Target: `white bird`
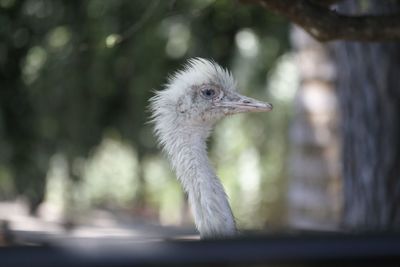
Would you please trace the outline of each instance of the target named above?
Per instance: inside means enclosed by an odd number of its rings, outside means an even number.
[[[272,105],[247,97],[243,96],[236,92],[237,85],[231,73],[214,62],[199,57],[188,61],[184,68],[170,77],[163,90],[156,92],[155,96],[150,99],[150,106],[152,113],[152,120],[155,126],[155,132],[159,142],[168,156],[174,170],[188,197],[196,226],[200,233],[201,238],[224,238],[234,236],[237,232],[235,221],[224,189],[208,159],[206,142],[215,123],[222,118],[228,115],[246,112],[263,112],[272,110]]]

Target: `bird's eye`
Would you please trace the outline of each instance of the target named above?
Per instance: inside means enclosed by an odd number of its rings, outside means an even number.
[[[216,93],[217,92],[213,89],[208,88],[203,90],[201,91],[203,92],[201,92],[204,98],[205,97],[207,99],[211,99],[215,97]]]

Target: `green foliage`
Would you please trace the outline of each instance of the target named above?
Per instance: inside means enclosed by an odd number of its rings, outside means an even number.
[[[174,205],[182,205],[184,198],[177,184],[165,170],[154,174],[154,161],[161,165],[158,153],[148,120],[147,105],[153,89],[159,89],[166,80],[166,76],[180,66],[187,58],[199,56],[213,59],[228,67],[232,67],[243,89],[248,89],[247,94],[267,99],[272,97],[267,86],[268,78],[267,73],[278,57],[288,49],[287,31],[288,25],[279,18],[269,14],[257,6],[244,5],[230,0],[186,1],[160,1],[98,0],[73,1],[67,0],[0,0],[0,38],[6,41],[0,43],[0,154],[0,194],[26,194],[35,207],[43,198],[47,180],[54,171],[49,171],[50,159],[56,155],[62,155],[66,162],[64,166],[66,175],[82,193],[82,198],[98,204],[111,194],[116,202],[126,205],[135,200],[159,208],[164,205],[166,209],[161,212],[171,212]],[[233,169],[229,167],[230,157],[247,159],[241,153],[248,153],[249,160],[256,159],[263,176],[259,184],[260,192],[268,174],[264,174],[264,162],[282,162],[285,145],[278,158],[273,152],[286,142],[283,132],[288,118],[288,106],[277,106],[276,110],[266,124],[264,116],[255,116],[249,121],[243,117],[227,122],[231,126],[222,125],[213,142],[215,151],[228,149],[223,140],[235,139],[233,146],[219,157],[221,172],[234,175]],[[107,177],[119,177],[118,170],[112,176],[105,163],[101,163],[99,152],[109,140],[121,140],[128,150],[121,150],[133,160],[129,175],[120,185],[107,183]],[[239,191],[240,183],[231,180],[226,182],[230,191]],[[149,172],[152,176],[165,174],[167,179],[155,184],[149,177]],[[85,167],[74,169],[77,159],[83,159]],[[230,127],[234,134],[226,136],[220,132]],[[284,175],[279,171],[270,171],[277,177]],[[244,124],[248,128],[243,132],[239,130]],[[14,180],[14,186],[9,184],[10,176]],[[116,191],[109,190],[114,185]],[[140,199],[131,195],[141,195]]]

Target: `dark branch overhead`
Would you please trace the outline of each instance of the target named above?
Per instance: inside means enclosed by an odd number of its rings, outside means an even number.
[[[313,0],[293,0],[289,1],[275,0],[240,0],[246,3],[258,3],[266,9],[288,18],[292,22],[300,26],[319,41],[328,41],[342,39],[342,40],[365,41],[393,41],[400,40],[400,13],[381,15],[358,15],[360,16],[343,15],[329,8],[329,6],[341,0],[334,0],[321,1]]]

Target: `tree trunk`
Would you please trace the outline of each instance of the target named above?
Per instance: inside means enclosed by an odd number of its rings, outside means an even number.
[[[354,230],[377,230],[398,228],[400,221],[400,82],[400,45],[393,43],[376,43],[338,42],[332,45],[335,59],[337,66],[339,109],[341,114],[343,147],[342,152],[342,160],[344,191],[343,227]],[[394,1],[368,1],[369,13],[393,12],[396,8]],[[357,14],[359,10],[365,10],[365,0],[362,7],[355,1],[346,1],[338,7],[340,12]]]
[[[291,146],[290,158],[289,209],[288,217],[290,226],[298,228],[323,229],[336,229],[339,224],[341,200],[340,189],[339,147],[339,141],[337,137],[337,105],[334,84],[335,75],[333,63],[329,55],[326,45],[319,43],[303,30],[297,27],[293,27],[291,35],[292,44],[295,52],[300,81],[296,94],[293,120],[291,124],[290,134]]]

